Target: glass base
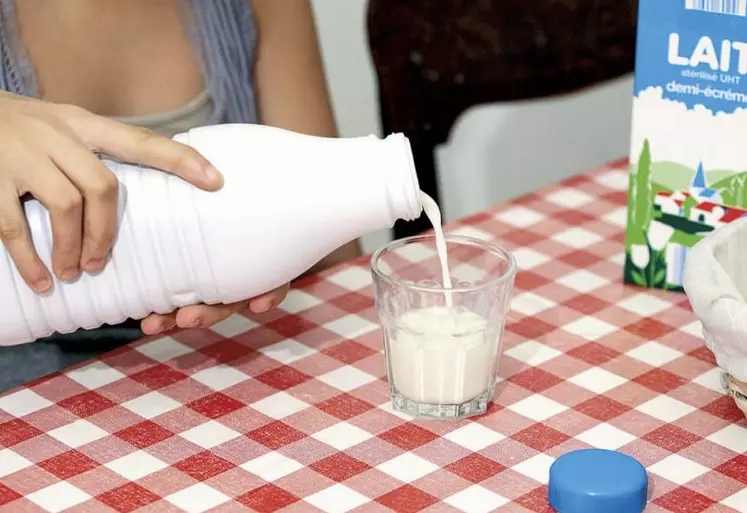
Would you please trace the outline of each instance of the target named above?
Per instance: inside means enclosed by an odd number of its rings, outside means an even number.
[[[426,420],[437,420],[456,421],[483,414],[487,411],[489,403],[493,394],[493,389],[492,387],[471,400],[460,404],[434,404],[420,403],[409,399],[393,388],[391,389],[392,402],[392,406],[395,411],[408,415],[417,419]]]

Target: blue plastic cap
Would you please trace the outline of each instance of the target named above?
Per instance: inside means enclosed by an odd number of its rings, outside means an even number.
[[[559,513],[640,513],[644,511],[647,502],[648,480],[645,468],[634,458],[615,451],[596,449],[585,449],[567,453],[556,460],[550,468],[549,481],[549,503]]]

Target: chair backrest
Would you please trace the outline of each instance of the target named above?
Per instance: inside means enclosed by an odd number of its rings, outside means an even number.
[[[450,220],[470,214],[625,156],[629,153],[633,78],[628,75],[574,93],[527,101],[495,103],[473,107],[464,112],[453,126],[448,142],[436,149],[436,165],[442,208],[445,219]]]

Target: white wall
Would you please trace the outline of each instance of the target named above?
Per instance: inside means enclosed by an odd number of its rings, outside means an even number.
[[[367,0],[312,0],[327,77],[339,131],[342,136],[364,136],[372,133],[380,135],[380,128],[377,91],[375,73],[369,50],[366,28],[366,16]]]
[[[452,128],[449,140],[436,151],[443,217],[447,221],[457,219],[555,183],[582,172],[597,168],[627,155],[630,147],[633,79],[632,73],[573,93],[532,100],[489,104],[470,108],[460,116]]]
[[[627,154],[629,145],[632,77],[627,76],[579,93],[534,101],[477,107],[464,113],[454,127],[450,140],[436,153],[443,193],[442,207],[448,219],[463,216],[518,195],[535,190]],[[312,0],[331,97],[340,134],[346,136],[381,135],[376,78],[368,46],[366,23],[367,0]],[[389,241],[389,233],[385,231],[364,237],[364,250],[370,251]]]

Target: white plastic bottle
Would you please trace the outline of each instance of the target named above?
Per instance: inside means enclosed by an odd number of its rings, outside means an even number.
[[[339,139],[315,137],[258,125],[233,124],[202,127],[174,137],[198,150],[224,174],[224,187],[216,192],[204,192],[173,176],[152,169],[106,161],[120,181],[120,225],[111,260],[99,275],[84,274],[74,283],[55,282],[52,292],[39,296],[24,283],[3,245],[0,249],[0,311],[0,346],[29,342],[52,334],[142,318],[153,312],[165,313],[189,304],[234,302],[265,293],[299,276],[339,246],[369,232],[392,226],[397,219],[413,220],[420,215],[419,190],[409,143],[400,133],[383,139],[372,137]],[[51,262],[51,232],[48,213],[37,201],[28,201],[25,208],[35,247],[48,267]]]

